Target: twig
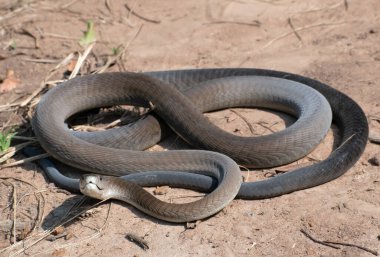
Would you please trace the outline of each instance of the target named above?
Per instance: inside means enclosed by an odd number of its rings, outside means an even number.
[[[304,230],[302,229],[299,231],[302,233],[308,238],[314,242],[320,244],[336,249],[340,249],[341,248],[333,245],[331,245],[323,241],[318,240],[314,238]]]
[[[78,1],[79,0],[72,0],[72,1],[65,4],[60,7],[63,9],[65,9],[69,7]]]
[[[295,29],[294,25],[293,25],[290,17],[289,16],[288,21],[287,19],[289,25],[293,31],[293,32],[300,42],[304,42],[303,41],[301,37],[297,32]]]
[[[132,233],[127,233],[126,236],[126,238],[130,241],[134,243],[140,247],[144,250],[145,250],[149,249],[149,245],[148,245],[147,241],[146,241],[142,238]]]
[[[131,13],[137,17],[148,22],[149,22],[157,24],[161,23],[161,21],[160,20],[156,20],[148,18],[145,17],[139,14],[131,8],[127,5],[129,4],[124,4],[125,8]]]
[[[77,76],[78,73],[84,62],[88,56],[95,44],[95,42],[93,42],[87,46],[83,54],[83,55],[79,53],[79,56],[76,64],[74,68],[69,77],[69,79],[71,79]]]
[[[10,158],[14,156],[16,153],[17,152],[22,149],[29,145],[34,143],[34,141],[29,141],[17,145],[13,147],[8,148],[7,150],[1,153],[0,154],[0,163],[2,163],[6,161]]]
[[[314,238],[304,230],[303,229],[299,230],[307,237],[316,243],[318,243],[327,246],[337,249],[339,249],[341,248],[333,245],[339,245],[343,246],[354,247],[363,250],[372,254],[376,256],[378,256],[378,252],[367,248],[362,246],[360,246],[353,244],[349,243],[345,243],[330,241],[325,240],[321,241]]]
[[[69,243],[61,245],[60,245],[58,249],[61,249],[78,245],[88,241],[96,237],[106,228],[107,222],[109,218],[112,202],[110,202],[109,205],[106,216],[105,220],[101,227],[97,229],[97,231],[93,234],[81,239],[79,242],[73,243]],[[88,209],[87,209],[83,212],[79,213],[79,215],[76,215],[75,218],[92,208],[105,201],[102,201],[92,206]],[[34,254],[31,257],[37,256],[36,257],[40,256],[44,253],[46,253],[50,251],[50,249],[48,249],[48,250]],[[58,226],[62,226],[65,224],[62,224]],[[51,231],[54,231],[55,227],[54,229]]]
[[[12,206],[13,212],[13,243],[14,245],[16,242],[16,226],[17,214],[16,210],[17,206],[17,199],[16,188],[13,184],[13,202]]]
[[[33,33],[27,29],[25,28],[23,28],[20,33],[31,37],[34,39],[35,47],[36,49],[40,48],[39,43],[38,37],[33,34],[35,33]]]
[[[333,153],[342,147],[353,138],[356,134],[357,133],[353,134],[349,137],[338,147],[331,153]]]
[[[296,31],[296,32],[305,30],[317,27],[330,26],[336,26],[346,24],[349,22],[338,22],[336,23],[322,23],[314,24],[302,27],[296,28],[291,32],[288,32],[281,35],[271,40],[265,45],[261,48],[263,49],[267,48],[275,42],[288,36],[292,34]]]
[[[45,154],[40,154],[32,157],[26,158],[22,160],[17,161],[12,163],[5,164],[0,166],[0,169],[8,167],[11,167],[16,166],[22,164],[28,163],[36,160],[45,158],[51,156],[47,153],[43,153]]]
[[[57,227],[66,225],[67,224],[81,215],[87,211],[95,207],[108,200],[109,199],[105,200],[102,200],[86,209],[80,212],[69,219],[65,221],[60,224],[53,227],[47,230],[42,233],[40,238],[37,239],[28,245],[26,245],[25,240],[18,242],[23,244],[23,248],[14,253],[8,256],[12,257],[16,256],[24,252],[41,241],[53,232]],[[111,206],[111,203],[110,205],[107,214],[106,220],[105,222],[99,230],[98,232],[91,236],[86,239],[82,240],[80,243],[91,239],[98,235],[105,227],[106,223],[108,220],[109,215]],[[64,217],[65,218],[69,215],[72,208],[71,208]],[[0,250],[0,254],[1,253],[3,252],[9,248],[5,248]],[[69,244],[65,245],[60,247],[64,247],[72,245],[73,244]],[[41,252],[36,255],[32,255],[35,256],[41,256]],[[82,197],[81,200],[85,199],[85,197]]]
[[[263,122],[258,122],[257,124],[268,130],[273,133],[276,133],[276,131],[272,129],[273,126],[279,123],[277,122],[276,122],[270,126],[269,126],[262,124],[267,122],[261,121]],[[261,132],[261,136],[264,132],[265,134],[265,130],[262,134]]]
[[[30,137],[20,136],[15,135],[14,137],[13,135],[13,139],[24,140],[28,141],[32,141],[36,142],[38,140],[34,137]]]
[[[375,251],[362,246],[360,246],[353,244],[349,243],[345,243],[329,241],[323,241],[330,244],[333,244],[345,246],[353,247],[363,250],[372,254],[376,256],[378,256],[378,252]]]
[[[24,107],[30,103],[41,91],[45,89],[46,85],[46,81],[47,81],[55,74],[57,70],[63,66],[66,66],[71,60],[74,56],[74,53],[71,53],[57,65],[53,68],[41,83],[39,87],[25,100],[20,104],[20,107]]]
[[[248,120],[241,114],[235,110],[230,109],[230,111],[234,113],[244,121],[248,127],[252,135],[253,133],[254,135],[254,130],[252,126]]]
[[[261,23],[259,21],[255,20],[252,22],[233,21],[216,20],[218,21],[214,21],[203,23],[203,25],[218,24],[231,24],[244,25],[249,26],[260,27]]]
[[[246,177],[242,176],[243,178],[243,182],[245,182],[249,181],[250,172],[249,168],[246,167],[242,165],[239,165],[239,167],[244,169],[247,173],[247,176]]]
[[[16,243],[16,219],[17,211],[16,213],[17,203],[17,199],[16,188],[14,184],[8,181],[3,181],[3,183],[7,185],[12,187],[12,207],[13,214],[12,229],[13,239],[13,243],[12,245]],[[11,204],[4,208],[4,209],[9,207]]]
[[[346,0],[342,1],[344,2],[344,6],[346,11],[348,10],[348,1]]]
[[[143,27],[143,25],[141,25],[135,34],[132,39],[131,39],[127,42],[119,46],[120,50],[121,49],[117,55],[112,58],[109,58],[104,66],[101,67],[97,69],[94,73],[102,73],[108,69],[112,64],[113,63],[117,61],[125,52],[128,48],[131,43],[137,38],[141,31]]]
[[[108,10],[109,11],[112,16],[113,14],[113,8],[112,10],[111,5],[109,1],[110,0],[105,0],[105,5]]]

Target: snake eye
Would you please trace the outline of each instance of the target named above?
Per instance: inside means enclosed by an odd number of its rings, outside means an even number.
[[[101,177],[99,177],[99,180],[102,181],[104,179]]]

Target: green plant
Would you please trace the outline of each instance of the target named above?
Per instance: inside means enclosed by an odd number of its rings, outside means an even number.
[[[16,42],[13,40],[12,40],[9,45],[9,49],[11,50],[15,50],[17,46],[16,47]]]
[[[96,40],[95,35],[94,27],[94,23],[91,21],[87,21],[87,29],[84,33],[84,34],[81,38],[79,42],[79,43],[81,46],[85,46],[88,45]]]
[[[116,47],[113,47],[112,50],[112,54],[115,56],[119,54],[121,49],[120,50],[120,46]]]
[[[16,135],[16,133],[2,132],[0,132],[0,152],[5,152],[10,146],[12,138]]]

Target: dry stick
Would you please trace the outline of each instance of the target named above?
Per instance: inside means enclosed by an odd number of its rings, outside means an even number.
[[[26,9],[25,6],[23,6],[21,7],[16,9],[2,16],[0,16],[0,22],[4,21],[5,20],[13,17],[17,15],[16,14]]]
[[[16,188],[14,184],[8,181],[3,181],[4,184],[8,184],[7,185],[12,187],[12,202],[13,218],[12,227],[13,239],[13,243],[12,245],[16,243],[16,214],[17,199]],[[8,208],[10,205],[9,203],[4,209]]]
[[[132,242],[136,244],[144,250],[145,250],[149,249],[149,245],[148,245],[147,241],[145,241],[142,237],[138,236],[133,233],[127,233],[126,236],[127,239]]]
[[[72,0],[72,1],[61,6],[62,9],[65,9],[69,7],[78,1],[79,0]]]
[[[16,210],[17,206],[17,199],[16,188],[13,184],[13,203],[12,207],[13,211],[13,239],[14,237],[13,244],[17,243],[16,242],[16,226],[17,214]]]
[[[349,137],[338,147],[333,151],[331,152],[333,153],[342,147],[352,139],[356,134],[357,133],[353,134]]]
[[[339,22],[335,23],[322,23],[314,24],[302,27],[296,28],[295,27],[294,31],[285,33],[276,38],[273,39],[261,48],[264,49],[268,47],[275,42],[288,36],[292,34],[296,31],[296,32],[305,30],[317,27],[330,26],[334,26],[346,24],[349,22]]]
[[[52,233],[57,227],[64,225],[65,224],[60,224],[62,225],[55,225],[53,226],[49,229],[40,233],[41,237],[35,241],[30,245],[25,248],[26,240],[26,239],[23,240],[18,242],[18,244],[22,244],[24,248],[20,250],[13,255],[10,256],[14,256],[18,255],[28,249],[42,240]],[[64,219],[69,216],[72,209],[76,206],[81,204],[85,198],[86,197],[82,197],[79,202],[78,200],[61,219],[59,222],[60,222]],[[15,246],[16,245],[12,245],[10,246],[5,248],[1,250],[0,249],[0,253],[5,252],[3,251],[9,250]],[[78,214],[81,215],[81,213]],[[67,221],[68,222],[72,220]]]
[[[45,158],[51,156],[47,153],[43,153],[45,154],[40,154],[35,156],[23,159],[22,160],[7,164],[1,165],[0,168],[1,169],[3,168],[16,166],[22,164],[23,164],[34,161],[36,160]]]
[[[18,136],[16,135],[12,137],[13,139],[24,140],[28,141],[32,141],[36,142],[38,140],[34,137],[32,137]]]
[[[75,219],[87,211],[95,207],[108,200],[108,199],[100,201],[99,202],[93,205],[81,212],[75,215],[69,219],[59,225],[58,225],[53,228],[46,231],[44,231],[39,239],[36,240],[29,245],[28,246],[24,246],[21,250],[18,251],[14,254],[9,256],[12,257],[17,256],[26,250],[35,245],[41,241],[53,232],[57,227],[66,225],[68,223]],[[91,236],[86,239],[85,239],[78,243],[80,243],[84,241],[89,240],[95,237],[96,236],[104,229],[109,216],[111,205],[110,203],[109,208],[107,214],[106,220],[102,226],[98,231],[98,232]],[[72,245],[73,244],[66,244],[68,245],[64,245],[64,247]],[[32,255],[35,256],[40,256],[40,252],[36,255]],[[69,215],[70,209],[66,216]],[[84,199],[85,197],[81,198]]]
[[[348,10],[348,1],[346,0],[342,1],[344,2],[344,6],[346,11]]]
[[[26,141],[28,142],[21,143],[12,147],[10,147],[5,151],[1,153],[0,152],[0,157],[1,157],[7,154],[11,152],[16,152],[31,144],[35,142],[35,140],[29,140],[31,141]],[[11,138],[14,139],[14,137]],[[1,161],[1,158],[0,159]]]
[[[113,8],[112,10],[111,5],[109,1],[110,0],[105,0],[105,5],[108,10],[109,11],[112,16],[113,14]]]
[[[340,249],[341,248],[333,245],[339,245],[353,247],[363,250],[372,254],[376,256],[378,256],[378,253],[375,251],[364,247],[349,243],[345,243],[329,241],[325,240],[321,241],[314,238],[304,230],[302,229],[299,231],[314,242],[317,243],[336,249]]]
[[[244,25],[249,26],[260,27],[261,23],[258,21],[249,22],[237,21],[232,21],[216,20],[218,21],[214,21],[203,23],[203,25],[218,24],[231,24]]]
[[[37,36],[33,33],[27,29],[25,28],[23,28],[21,32],[21,33],[31,37],[34,39],[35,47],[36,49],[40,48],[39,44],[39,40]]]
[[[120,48],[122,48],[120,52],[114,57],[107,60],[106,64],[95,71],[94,73],[102,73],[108,69],[111,65],[113,63],[119,59],[125,52],[128,48],[131,43],[137,38],[141,31],[143,27],[143,25],[141,25],[131,40],[128,41],[128,42],[121,45]]]
[[[252,126],[248,120],[241,114],[235,110],[231,110],[233,109],[229,110],[234,113],[244,121],[247,125],[252,135],[253,133],[254,135],[254,130]]]
[[[318,240],[314,238],[304,230],[302,229],[299,231],[302,233],[308,238],[314,242],[320,244],[336,249],[340,249],[341,248],[333,245],[331,245],[323,241]]]
[[[104,222],[101,227],[97,229],[97,231],[93,234],[85,238],[80,240],[79,242],[73,243],[69,243],[61,245],[56,249],[61,249],[78,245],[88,241],[94,238],[100,234],[106,227],[110,212],[112,204],[112,202],[109,203],[109,208],[108,208],[106,217]],[[50,251],[50,249],[48,250],[34,254],[30,257],[37,256],[41,256],[41,254],[46,253]],[[83,212],[79,214],[81,215]],[[88,211],[87,209],[86,211]]]
[[[245,182],[249,181],[250,171],[248,168],[242,165],[238,165],[239,167],[244,169],[247,173],[247,176],[246,177],[242,176],[243,178],[243,182]]]
[[[277,122],[276,122],[269,126],[263,124],[263,123],[267,123],[263,121],[262,122],[258,122],[257,124],[268,130],[273,133],[276,133],[276,131],[272,129],[273,126],[279,123]],[[266,132],[264,130],[264,132],[259,135],[261,135]]]
[[[6,109],[10,107],[15,107],[19,105],[19,103],[11,103],[13,104],[0,105],[0,109]]]
[[[300,42],[304,42],[303,41],[301,37],[297,32],[295,29],[294,25],[293,25],[290,17],[289,16],[288,20],[287,20],[289,25],[293,31],[293,32],[297,38]]]
[[[20,107],[24,107],[30,103],[41,91],[45,89],[46,85],[46,81],[47,81],[56,73],[59,68],[68,64],[74,56],[74,55],[75,54],[71,53],[57,65],[53,68],[41,83],[39,87],[25,100],[20,104]]]
[[[34,141],[29,141],[17,145],[13,147],[8,148],[7,150],[2,153],[0,153],[0,163],[2,163],[6,161],[15,155],[16,153],[17,152],[22,149],[29,145],[34,143]]]
[[[94,46],[96,42],[93,42],[87,46],[83,54],[83,55],[79,53],[79,56],[76,64],[74,68],[69,77],[69,79],[71,79],[77,76],[78,72],[79,72],[81,67],[82,67],[84,62],[88,56]]]
[[[357,245],[349,243],[344,243],[329,241],[322,241],[326,243],[339,245],[353,247],[363,250],[372,254],[376,256],[378,256],[378,252],[367,248],[362,246]]]
[[[160,20],[156,20],[148,18],[145,17],[141,15],[136,12],[131,8],[127,5],[129,4],[124,4],[125,8],[131,13],[137,17],[148,22],[149,22],[153,23],[158,24],[162,22]]]

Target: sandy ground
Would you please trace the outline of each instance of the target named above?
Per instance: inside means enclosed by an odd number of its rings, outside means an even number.
[[[54,66],[72,52],[84,52],[78,42],[86,28],[86,21],[92,19],[98,40],[80,73],[86,73],[105,64],[107,59],[112,57],[113,49],[121,44],[128,44],[125,54],[109,71],[125,70],[136,71],[187,68],[222,67],[252,67],[281,70],[306,75],[324,82],[348,95],[358,102],[368,116],[372,133],[380,133],[380,88],[379,84],[380,54],[380,2],[376,0],[333,0],[311,1],[275,0],[197,1],[128,1],[128,5],[140,18],[129,11],[122,0],[94,1],[20,1],[5,0],[0,2],[0,74],[5,80],[6,70],[13,70],[19,82],[13,90],[0,94],[0,105],[15,103],[27,98],[40,84]],[[339,179],[317,187],[268,200],[254,201],[235,200],[219,214],[196,224],[194,229],[159,221],[121,203],[104,204],[67,223],[63,232],[58,230],[58,235],[67,235],[50,242],[42,237],[41,231],[58,223],[67,215],[83,208],[82,197],[59,190],[45,179],[39,168],[33,163],[1,170],[0,191],[0,248],[8,247],[0,255],[7,256],[256,256],[373,256],[373,254],[355,247],[341,246],[337,249],[314,242],[301,233],[301,228],[317,239],[354,244],[375,251],[380,251],[380,169],[367,161],[379,155],[379,145],[368,143],[365,152],[355,166]],[[262,124],[276,131],[285,128],[282,115],[259,110],[239,109],[235,112],[225,111],[208,115],[212,121],[232,133],[250,136],[251,132],[241,116],[249,120],[257,134],[270,133]],[[332,150],[333,131],[331,130],[325,141],[308,157],[296,164],[325,158]],[[3,130],[23,120],[22,111],[0,111],[0,123]],[[194,200],[195,193],[183,190],[167,189],[162,199],[171,200],[188,195]],[[125,238],[129,232],[141,237],[150,245],[146,251]],[[272,175],[273,170],[250,172],[249,180]],[[15,217],[17,222],[17,243],[11,248],[14,238],[10,229]],[[182,144],[174,139],[161,145],[170,148]],[[62,79],[66,66],[50,79]],[[30,234],[30,228],[38,219],[42,223]],[[16,155],[14,159],[22,159],[23,155]]]

